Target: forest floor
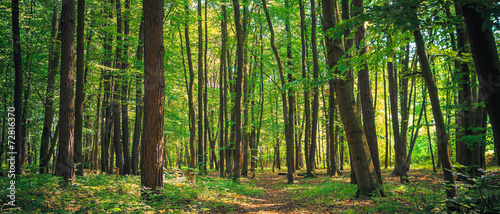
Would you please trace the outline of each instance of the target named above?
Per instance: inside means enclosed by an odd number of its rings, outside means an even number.
[[[146,202],[141,197],[140,176],[121,176],[87,173],[83,176],[77,176],[76,182],[72,186],[63,188],[59,187],[59,178],[51,175],[39,175],[31,172],[16,180],[16,207],[8,206],[7,189],[10,179],[5,177],[0,177],[0,205],[0,213],[422,213],[437,212],[444,209],[445,200],[441,169],[437,174],[428,169],[411,169],[408,174],[410,184],[400,184],[398,176],[391,176],[392,169],[382,170],[383,189],[387,197],[375,197],[355,198],[357,186],[350,183],[349,171],[343,171],[339,177],[329,177],[324,170],[316,170],[317,178],[305,178],[301,176],[294,176],[294,185],[287,184],[286,175],[278,175],[278,171],[258,170],[253,178],[241,178],[238,185],[228,179],[220,178],[217,171],[210,171],[208,175],[186,176],[183,171],[166,171],[163,193]],[[500,198],[499,179],[495,180],[492,196]],[[462,195],[468,195],[474,199],[469,192],[458,192]],[[492,174],[498,174],[499,170],[495,168]],[[477,200],[487,201],[492,197]],[[461,204],[469,205],[467,201]]]

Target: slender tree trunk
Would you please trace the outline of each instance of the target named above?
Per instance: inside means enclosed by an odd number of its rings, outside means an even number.
[[[283,67],[280,56],[279,56],[277,48],[275,44],[275,36],[274,31],[268,9],[265,0],[262,0],[264,12],[265,12],[270,32],[271,32],[270,43],[277,61],[278,67],[281,83],[281,90],[283,114],[283,118],[285,125],[285,137],[287,149],[287,155],[291,155],[291,160],[293,160],[293,137],[290,129],[287,100],[286,92],[284,89],[286,82],[284,75]],[[293,172],[294,174],[293,165],[293,161],[287,161],[288,165],[288,169],[287,178],[289,184],[293,184]]]
[[[162,165],[163,139],[165,88],[164,65],[163,28],[163,19],[157,17],[164,17],[164,0],[145,0],[143,10],[145,18],[144,33],[144,76],[145,74],[144,87],[145,94],[144,101],[144,129],[142,141],[141,158],[141,184],[147,188],[158,189],[163,188],[163,169]]]
[[[142,89],[141,80],[142,78],[140,74],[135,75],[136,91],[136,115],[134,127],[133,141],[132,150],[132,163],[131,167],[133,175],[138,175],[140,147],[141,131],[141,126],[143,110],[142,93]],[[142,19],[141,21],[139,31],[139,44],[137,48],[136,57],[137,62],[136,67],[138,69],[142,61],[143,56],[144,44],[144,23]]]
[[[233,0],[233,5],[235,21],[236,29],[237,45],[237,49],[236,53],[237,57],[237,64],[235,89],[236,95],[234,100],[235,102],[233,111],[235,112],[235,125],[234,123],[235,131],[235,152],[234,159],[233,180],[238,183],[241,176],[241,169],[240,165],[241,153],[242,131],[242,117],[241,112],[242,108],[241,103],[242,96],[243,76],[244,56],[243,58],[244,40],[244,34],[241,23],[241,20],[239,0]]]
[[[368,69],[368,60],[365,60],[365,62],[358,71],[358,85],[361,97],[361,102],[363,118],[363,126],[368,145],[370,149],[370,153],[372,160],[379,182],[382,182],[382,179],[380,169],[380,164],[376,129],[375,120],[375,114],[372,99],[370,85],[370,79]],[[367,46],[365,41],[365,29],[364,23],[357,28],[355,35],[355,42],[356,46],[360,51],[359,53],[362,57],[367,51]],[[353,0],[352,4],[353,12],[353,16],[355,17],[362,14],[363,0]]]
[[[363,133],[363,129],[360,122],[356,117],[353,104],[354,103],[353,90],[350,83],[340,79],[335,79],[335,86],[340,113],[345,129],[348,140],[353,165],[353,169],[356,175],[359,194],[366,196],[370,195],[376,191],[379,195],[383,195],[379,182],[370,157],[370,153],[366,139]],[[335,24],[339,22],[339,10],[337,1],[323,0],[323,12],[324,16],[323,21],[323,29],[325,33],[329,29],[335,27]],[[340,39],[334,39],[325,36],[327,52],[327,62],[330,69],[334,68],[336,64],[344,54],[344,51]],[[341,73],[337,69],[335,73]]]
[[[224,132],[225,128],[224,117],[225,116],[224,112],[227,107],[225,106],[227,105],[224,93],[226,89],[224,81],[226,74],[226,59],[225,55],[226,51],[227,31],[227,23],[226,6],[224,3],[222,6],[223,19],[221,21],[221,30],[222,34],[221,41],[220,71],[219,76],[219,96],[220,94],[219,102],[220,100],[219,107],[219,125],[220,131],[219,129],[220,134],[219,151],[219,160],[220,158],[219,164],[220,176],[225,178],[224,167],[225,153],[226,149],[222,149],[225,147],[225,141],[228,136]]]
[[[122,148],[123,148],[121,140],[122,140],[121,133],[120,124],[121,120],[120,101],[120,88],[122,76],[121,74],[114,74],[114,88],[112,109],[113,113],[113,132],[114,130],[113,141],[116,159],[116,166],[118,175],[123,175],[123,161]],[[123,24],[121,12],[121,0],[116,0],[115,3],[116,3],[117,29],[117,35],[116,39],[117,43],[122,43],[122,38],[121,34],[123,33],[122,24]],[[115,69],[121,70],[122,66],[122,50],[121,46],[117,46],[115,50]]]
[[[309,161],[310,161],[309,157],[310,129],[310,108],[309,93],[307,88],[304,88],[304,110],[305,118],[304,143],[304,147],[305,153],[304,151],[306,162],[306,167],[309,167]],[[301,21],[301,42],[302,54],[301,52],[302,60],[301,58],[302,64],[302,78],[307,80],[306,59],[306,43],[305,36],[306,32],[305,21],[305,16],[304,5],[302,1],[303,0],[299,0],[300,13]]]
[[[444,177],[446,188],[446,193],[448,198],[454,198],[456,190],[455,187],[455,181],[452,173],[451,162],[449,157],[448,148],[448,138],[440,105],[439,100],[437,89],[429,64],[426,52],[425,47],[424,41],[419,28],[414,31],[414,36],[417,48],[417,52],[419,56],[419,61],[422,68],[422,72],[425,80],[426,85],[428,89],[435,123],[437,139],[438,150],[443,168]]]
[[[74,99],[74,46],[75,16],[75,0],[65,0],[62,2],[61,19],[61,59],[60,82],[60,97],[59,124],[61,125],[59,135],[58,155],[55,168],[55,175],[63,177],[64,181],[69,183],[74,182],[75,177],[74,158],[74,110],[75,106]]]
[[[74,137],[75,135],[74,144],[74,161],[76,169],[76,175],[83,176],[83,106],[85,97],[84,88],[84,69],[85,65],[84,50],[84,42],[85,10],[85,0],[78,0],[77,22],[77,48],[76,52],[77,57],[76,62],[76,74],[75,107],[75,124]]]
[[[22,61],[21,48],[19,17],[19,0],[12,0],[12,20],[13,42],[14,57],[15,77],[14,95],[15,133],[15,170],[15,175],[20,175],[22,171],[21,164],[21,154],[22,150],[21,137],[22,139],[21,130],[21,125],[22,103],[23,81]]]
[[[54,104],[54,97],[55,79],[59,62],[59,48],[58,41],[61,34],[58,34],[59,14],[59,4],[56,3],[52,12],[51,45],[50,43],[49,58],[48,69],[47,86],[44,110],[44,122],[41,140],[40,153],[39,160],[40,158],[39,173],[43,174],[47,172],[49,163],[48,154],[49,150],[50,138],[52,127],[54,111],[53,102]]]
[[[121,94],[121,100],[122,122],[122,139],[124,162],[123,169],[124,167],[124,175],[127,175],[131,173],[130,143],[129,119],[128,114],[128,96],[129,82],[125,77],[122,83]],[[124,40],[125,44],[123,49],[124,53],[124,58],[122,64],[122,70],[126,70],[129,66],[128,61],[128,37],[130,29],[129,28],[129,15],[124,15],[124,33],[125,37]],[[125,14],[130,14],[130,0],[125,0]]]
[[[314,173],[315,169],[315,164],[316,156],[315,158],[317,139],[318,116],[319,110],[319,93],[318,88],[316,85],[313,90],[314,94],[312,105],[312,114],[311,137],[311,142],[309,148],[309,156],[308,154],[309,161],[309,165],[307,165],[307,177],[315,177]],[[313,81],[317,81],[319,77],[319,68],[317,47],[316,34],[316,26],[317,20],[315,6],[315,0],[311,0],[311,17],[312,21],[311,30],[311,41],[313,60]]]
[[[194,74],[192,58],[191,51],[189,33],[189,21],[188,23],[189,15],[189,0],[186,0],[185,5],[186,14],[185,27],[186,50],[187,54],[190,77],[189,84],[188,94],[189,116],[191,125],[190,126],[190,151],[191,157],[189,167],[193,170],[196,166],[196,150],[195,146],[196,124],[196,118],[195,113],[193,96],[194,82],[195,75]]]
[[[203,48],[202,17],[201,6],[202,8],[201,0],[198,0],[197,8],[198,12],[197,21],[198,19],[198,140],[197,149],[198,153],[197,154],[198,158],[197,167],[203,175],[203,168],[206,163],[204,159],[204,152],[205,150],[203,146],[203,141],[204,137],[203,130],[203,85],[204,81],[203,70]]]

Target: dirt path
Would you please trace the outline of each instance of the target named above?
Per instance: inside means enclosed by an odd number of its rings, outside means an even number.
[[[298,204],[296,204],[294,199],[292,199],[290,194],[286,187],[286,178],[284,175],[280,176],[275,173],[266,172],[268,173],[258,173],[258,178],[254,179],[253,183],[259,188],[264,189],[264,194],[250,199],[248,204],[242,204],[239,210],[235,211],[238,213],[284,213],[299,212],[303,213],[305,211],[300,211],[301,209]],[[299,182],[299,180],[303,179],[299,177],[295,177],[295,183]]]

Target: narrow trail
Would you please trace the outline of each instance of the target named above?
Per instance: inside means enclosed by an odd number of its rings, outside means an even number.
[[[289,194],[288,184],[286,182],[286,178],[284,175],[280,176],[276,173],[267,173],[258,173],[257,176],[253,182],[257,187],[263,189],[265,194],[249,199],[249,203],[242,204],[239,210],[235,210],[235,212],[240,213],[285,213],[298,212],[302,213],[308,211],[301,211],[300,204],[296,204],[297,201],[293,199],[291,194]],[[298,177],[294,177],[295,184],[299,182],[304,178]]]

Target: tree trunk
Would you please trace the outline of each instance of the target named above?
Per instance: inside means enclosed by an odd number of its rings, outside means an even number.
[[[228,136],[224,134],[225,127],[224,120],[225,116],[224,112],[227,107],[226,105],[225,92],[226,88],[224,82],[226,75],[226,59],[225,55],[226,51],[227,31],[227,21],[226,6],[224,3],[222,6],[223,19],[221,21],[221,29],[222,33],[221,42],[220,70],[219,77],[219,96],[220,94],[219,103],[219,125],[220,131],[219,129],[220,134],[219,151],[219,159],[220,159],[219,163],[220,177],[225,177],[224,168],[225,153],[226,149],[222,149],[225,147],[225,141]]]
[[[198,18],[197,16],[198,24],[198,82],[198,143],[197,154],[198,158],[197,166],[201,174],[203,174],[203,168],[206,163],[204,157],[205,150],[203,144],[204,135],[203,132],[203,86],[204,82],[203,69],[203,51],[202,22],[202,18],[201,6],[202,8],[201,0],[198,0],[197,8],[198,12]]]
[[[141,86],[142,88],[141,81],[142,78],[140,74],[135,75],[136,89],[136,115],[135,119],[133,139],[132,152],[132,163],[131,167],[132,171],[132,174],[137,175],[139,174],[138,170],[139,166],[140,143],[141,135],[141,126],[143,110],[142,93]],[[139,31],[139,44],[137,48],[136,57],[137,63],[135,68],[139,68],[142,61],[143,56],[144,44],[144,20],[142,19],[140,24]]]
[[[309,152],[308,156],[309,160],[309,164],[307,166],[307,177],[315,177],[314,173],[315,169],[315,157],[316,149],[318,120],[319,104],[319,93],[318,88],[316,85],[313,90],[314,95],[312,105],[312,115],[311,138],[311,142],[309,148]],[[317,21],[315,7],[315,0],[311,0],[311,17],[312,21],[311,32],[311,40],[313,60],[313,81],[317,81],[319,77],[319,70],[318,57],[316,35],[316,26]]]
[[[237,48],[236,52],[237,58],[237,64],[235,89],[236,95],[234,99],[235,102],[233,111],[235,112],[235,145],[233,179],[235,182],[239,182],[239,178],[241,177],[241,170],[240,163],[241,153],[242,131],[242,117],[241,112],[242,108],[241,103],[242,96],[243,76],[243,67],[244,65],[243,60],[244,38],[244,34],[241,23],[241,20],[239,0],[233,0],[233,4],[235,21],[236,26]]]
[[[438,150],[443,168],[444,177],[446,188],[446,193],[448,198],[454,198],[456,190],[454,185],[455,181],[452,172],[451,164],[448,151],[448,138],[442,112],[440,107],[438,94],[437,89],[429,64],[426,52],[425,47],[424,41],[419,28],[414,31],[414,36],[417,48],[417,52],[419,56],[419,60],[425,82],[428,89],[435,123],[437,139]]]
[[[481,3],[470,2],[462,4],[455,0],[455,4],[459,4],[462,10],[466,25],[477,75],[479,79],[480,89],[480,96],[484,99],[492,128],[494,137],[494,142],[498,158],[498,151],[500,151],[500,112],[497,110],[500,109],[500,62],[498,52],[495,44],[495,40],[491,27],[483,28],[491,22],[489,13],[478,9]],[[500,159],[497,158],[497,159],[500,164]]]
[[[84,69],[85,65],[84,52],[84,42],[85,10],[85,0],[78,0],[77,22],[77,47],[76,72],[75,108],[75,112],[74,149],[74,161],[76,169],[76,175],[83,176],[83,106],[85,97],[84,88]]]
[[[50,138],[52,127],[54,112],[54,106],[53,108],[54,98],[55,78],[57,73],[57,69],[59,62],[59,49],[58,41],[60,38],[60,34],[58,33],[59,15],[59,4],[56,3],[52,12],[51,45],[50,43],[49,58],[48,68],[47,87],[45,100],[44,113],[44,121],[42,135],[41,140],[40,153],[39,160],[40,158],[39,173],[44,175],[48,170],[49,161],[48,157],[49,151]]]
[[[16,151],[15,160],[15,175],[21,175],[22,170],[21,166],[21,153],[22,149],[21,140],[22,137],[21,132],[22,97],[23,85],[23,79],[22,62],[20,33],[19,16],[19,0],[12,0],[12,19],[13,41],[14,58],[15,76],[14,97],[15,131],[15,153]]]
[[[295,123],[294,118],[295,120],[295,93],[293,88],[289,88],[288,90],[288,131],[289,139],[286,143],[287,159],[288,176],[292,178],[289,178],[289,183],[293,183],[293,174],[295,173],[294,160],[294,147],[295,143],[294,140],[295,126],[294,128]],[[285,22],[285,28],[287,40],[287,65],[289,70],[288,73],[288,82],[291,83],[295,81],[295,79],[292,74],[294,74],[293,68],[292,57],[292,45],[291,43],[292,39],[290,21],[290,13],[287,9],[287,16]],[[285,5],[286,8],[291,8],[290,3],[286,0]]]
[[[165,89],[164,66],[163,29],[163,21],[164,13],[164,0],[145,0],[143,8],[145,18],[144,33],[144,72],[145,78],[144,83],[145,87],[144,106],[144,129],[142,141],[141,158],[141,184],[147,188],[158,189],[163,188],[163,169],[162,164],[163,138]]]
[[[370,85],[370,79],[368,69],[368,60],[365,60],[365,62],[358,71],[358,85],[361,97],[361,102],[363,118],[363,126],[368,145],[370,149],[370,153],[377,177],[380,183],[382,180],[380,169],[380,164],[376,129],[375,120],[375,114],[373,106]],[[359,53],[362,57],[367,51],[367,46],[365,41],[365,28],[363,22],[362,25],[358,27],[355,33],[355,43],[356,47],[361,51]],[[352,15],[355,17],[362,14],[363,12],[361,8],[363,8],[363,0],[353,0],[352,4],[353,11]]]
[[[286,82],[284,75],[283,67],[280,56],[279,56],[277,48],[275,44],[275,35],[271,20],[267,6],[265,0],[262,0],[264,12],[265,12],[270,32],[271,32],[270,43],[277,61],[278,67],[281,83],[281,90],[283,114],[283,119],[285,126],[285,137],[287,149],[287,155],[291,155],[291,160],[293,160],[293,137],[291,131],[290,133],[290,128],[288,110],[286,91],[284,89]],[[288,165],[289,164],[287,176],[288,182],[289,184],[293,184],[293,161],[287,161]]]
[[[356,175],[359,194],[364,196],[368,196],[375,192],[380,195],[383,195],[380,185],[371,160],[368,144],[364,136],[362,126],[355,113],[353,104],[354,103],[353,89],[347,80],[335,79],[335,86],[340,115],[344,125],[349,145],[353,165],[353,169]],[[339,20],[339,10],[337,1],[323,0],[323,29],[325,33],[329,29],[333,28]],[[325,36],[327,52],[327,63],[332,70],[344,54],[342,44],[340,39],[333,39]],[[337,70],[334,72],[339,75],[340,71]]]
[[[310,108],[309,93],[307,88],[304,88],[304,112],[305,116],[304,121],[305,119],[304,142],[304,151],[306,162],[306,167],[309,167],[309,161],[310,161],[309,157],[310,129]],[[308,79],[307,73],[306,66],[306,44],[305,35],[306,31],[305,22],[305,16],[304,5],[302,1],[303,0],[299,0],[300,13],[301,21],[301,46],[302,50],[301,54],[302,58],[302,79]]]
[[[59,136],[58,155],[55,168],[55,175],[63,177],[64,181],[69,183],[74,182],[75,177],[74,158],[74,110],[75,106],[74,99],[74,45],[75,17],[75,0],[65,0],[62,2],[61,19],[61,58],[60,81],[60,102],[59,119],[60,129]]]
[[[121,97],[122,123],[122,139],[124,162],[123,169],[124,167],[124,174],[122,175],[127,175],[131,173],[130,147],[130,138],[128,110],[128,97],[129,81],[125,78],[122,83],[121,93]],[[122,62],[122,70],[126,70],[129,66],[128,61],[128,46],[129,24],[129,20],[128,16],[125,16],[124,23],[124,31],[125,39],[124,37],[125,44],[123,49],[124,53],[124,59]],[[130,0],[125,0],[125,13],[130,13]]]
[[[185,4],[186,15],[185,26],[186,51],[187,52],[188,62],[190,77],[189,81],[188,98],[189,113],[190,123],[190,153],[191,154],[189,166],[192,171],[196,166],[196,150],[195,146],[196,124],[196,117],[195,113],[193,96],[194,82],[195,74],[194,76],[193,64],[192,60],[190,43],[189,34],[189,1],[186,1]]]

